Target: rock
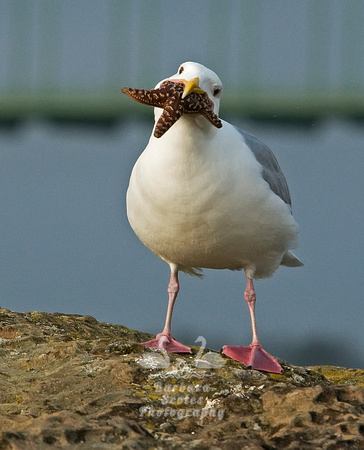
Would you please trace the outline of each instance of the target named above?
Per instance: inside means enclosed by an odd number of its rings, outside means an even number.
[[[364,370],[324,366],[307,368],[292,366],[280,360],[285,372],[280,375],[250,370],[216,352],[196,355],[174,355],[145,348],[138,343],[147,340],[152,336],[120,326],[98,322],[89,316],[41,313],[17,313],[2,309],[0,315],[0,449],[86,448],[91,449],[164,449],[192,448],[222,450],[231,448],[264,449],[285,448],[364,449]]]

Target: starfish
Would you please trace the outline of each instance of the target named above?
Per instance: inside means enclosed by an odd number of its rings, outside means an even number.
[[[216,127],[221,129],[222,125],[220,120],[213,110],[214,105],[206,93],[201,90],[191,92],[184,97],[183,95],[184,87],[183,83],[168,81],[164,81],[159,88],[150,90],[126,88],[121,89],[122,93],[126,94],[133,99],[144,104],[155,107],[162,108],[163,112],[155,127],[154,136],[159,138],[184,114],[202,115]]]

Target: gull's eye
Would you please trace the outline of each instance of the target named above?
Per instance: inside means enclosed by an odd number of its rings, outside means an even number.
[[[181,66],[178,71],[178,74],[182,74],[184,70],[184,68],[185,67]]]
[[[222,90],[222,87],[220,86],[214,86],[213,91],[213,96],[218,97]]]

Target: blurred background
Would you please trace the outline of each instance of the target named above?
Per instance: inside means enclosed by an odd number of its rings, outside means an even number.
[[[271,279],[256,281],[258,332],[267,351],[294,364],[328,364],[364,368],[363,236],[364,207],[364,3],[360,0],[199,0],[103,0],[1,0],[0,11],[0,306],[16,311],[36,310],[91,315],[101,320],[156,334],[163,328],[166,309],[169,267],[141,245],[126,221],[125,196],[132,167],[148,141],[153,125],[153,111],[120,94],[120,87],[152,88],[162,79],[174,74],[182,61],[197,61],[217,72],[224,84],[220,116],[258,136],[274,151],[287,178],[291,191],[294,215],[301,227],[297,254],[306,265],[298,269],[281,268]],[[208,347],[218,350],[225,344],[249,345],[251,332],[248,309],[243,298],[246,277],[240,272],[206,270],[203,281],[181,274],[181,289],[174,313],[172,332],[176,338],[191,346],[199,335],[206,337]]]

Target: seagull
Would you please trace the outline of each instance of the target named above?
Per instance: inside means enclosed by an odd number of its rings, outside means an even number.
[[[302,262],[291,251],[296,245],[298,226],[292,215],[290,194],[286,180],[272,151],[256,137],[223,120],[220,125],[211,118],[211,114],[218,116],[222,87],[221,80],[213,71],[195,61],[181,64],[176,74],[158,83],[154,90],[162,89],[169,81],[181,87],[181,100],[195,95],[207,96],[212,111],[206,115],[201,112],[181,114],[164,127],[162,133],[157,133],[160,122],[174,114],[173,106],[169,106],[169,110],[158,101],[154,103],[155,126],[147,146],[138,159],[133,168],[127,192],[127,214],[130,225],[143,244],[169,265],[168,306],[164,328],[155,338],[141,344],[177,353],[190,353],[191,349],[173,338],[171,334],[172,313],[180,287],[178,276],[179,272],[200,276],[203,268],[218,269],[243,270],[247,281],[244,297],[249,307],[252,329],[252,343],[248,346],[224,345],[221,353],[253,369],[280,374],[282,368],[276,359],[264,350],[258,338],[255,314],[256,297],[253,280],[269,277],[282,265],[293,267],[301,266]]]

